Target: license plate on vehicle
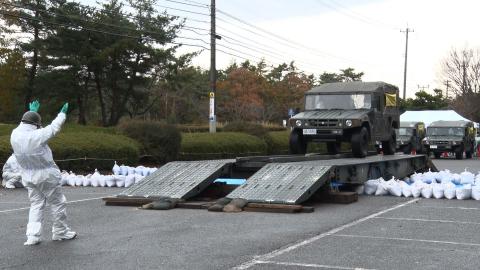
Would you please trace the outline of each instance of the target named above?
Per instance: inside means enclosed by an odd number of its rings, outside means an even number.
[[[317,134],[317,130],[315,129],[303,129],[303,134],[306,135],[315,135]]]
[[[430,149],[437,149],[437,145],[430,145]]]

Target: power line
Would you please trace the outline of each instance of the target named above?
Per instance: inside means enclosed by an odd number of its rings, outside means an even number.
[[[107,35],[122,37],[136,39],[144,39],[153,41],[161,43],[178,45],[182,46],[197,47],[207,50],[209,49],[201,45],[196,44],[182,43],[172,41],[166,42],[161,42],[155,39],[147,37],[135,36],[120,33],[108,32],[100,30],[94,29],[89,28],[81,26],[76,26],[79,27],[85,31],[99,33]],[[40,22],[47,24],[55,25],[67,28],[69,28],[72,26],[61,23],[47,21],[30,17],[22,16],[17,14],[13,14],[0,10],[0,14],[7,16],[33,21]]]
[[[175,3],[185,5],[197,7],[208,8],[209,6],[205,4],[197,3],[199,2],[195,3],[190,3],[182,1],[176,0],[163,0],[163,1]]]

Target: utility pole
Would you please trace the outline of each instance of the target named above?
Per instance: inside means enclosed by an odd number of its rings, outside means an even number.
[[[448,99],[449,86],[450,80],[446,80],[446,98]]]
[[[215,102],[216,88],[216,34],[215,16],[216,12],[215,4],[215,0],[211,0],[211,36],[210,51],[211,55],[210,70],[210,77],[211,91],[209,94],[210,100],[209,123],[209,129],[210,133],[216,133],[216,106]]]
[[[400,32],[404,32],[406,35],[405,55],[404,72],[404,79],[403,94],[403,98],[405,101],[406,97],[406,86],[407,70],[407,66],[408,48],[408,36],[409,32],[414,32],[414,30],[407,27],[405,30],[400,30]]]

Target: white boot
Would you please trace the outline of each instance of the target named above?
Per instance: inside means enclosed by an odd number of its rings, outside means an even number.
[[[73,231],[69,231],[63,235],[53,235],[52,238],[53,242],[54,241],[71,240],[76,238],[77,234],[77,233]]]
[[[25,247],[26,246],[30,246],[39,244],[41,242],[39,238],[35,237],[28,237],[26,242],[24,242]]]

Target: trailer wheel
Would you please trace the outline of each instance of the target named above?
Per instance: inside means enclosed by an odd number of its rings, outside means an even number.
[[[295,129],[291,132],[289,142],[289,148],[290,154],[306,154],[307,144],[300,129]]]
[[[327,150],[329,154],[333,155],[338,154],[341,150],[341,142],[328,142],[326,143],[327,147]]]
[[[391,134],[388,141],[382,141],[382,147],[385,155],[391,155],[395,154],[396,144],[396,134],[394,130],[392,130]]]
[[[368,141],[369,141],[367,128],[363,127],[354,133],[353,132],[351,139],[352,152],[355,158],[356,157],[362,158],[366,156],[367,156],[368,150]]]

